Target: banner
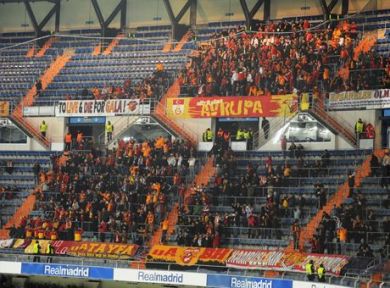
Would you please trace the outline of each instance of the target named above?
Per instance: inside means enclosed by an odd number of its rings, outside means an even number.
[[[50,276],[62,277],[79,278],[94,279],[105,280],[113,280],[113,268],[83,266],[63,264],[54,264],[26,263],[22,263],[21,268],[21,274],[41,275]]]
[[[41,254],[46,254],[47,247],[51,240],[38,240],[40,248],[40,250],[39,248]],[[29,254],[33,254],[33,247],[36,240],[33,240],[25,247],[24,252],[24,253]],[[15,245],[14,246],[15,248]]]
[[[110,100],[77,100],[59,101],[56,107],[55,113],[57,117],[75,117],[80,116],[84,117],[93,116],[114,116],[127,115],[150,114],[150,104],[141,104],[139,99],[114,99]]]
[[[6,240],[0,240],[0,248],[11,248],[13,244],[14,240],[15,239],[8,239]]]
[[[349,91],[337,93],[329,93],[329,108],[334,110],[361,109],[379,109],[386,108],[390,107],[390,89],[381,89],[377,90],[369,90],[353,91]]]
[[[170,285],[187,285],[201,287],[205,287],[207,282],[207,274],[203,273],[197,273],[174,271],[150,270],[141,270],[117,268],[118,269],[114,269],[114,280],[117,281],[151,283],[156,283]]]
[[[194,265],[198,263],[206,263],[208,262],[224,264],[231,253],[232,253],[233,249],[217,248],[210,248],[188,247],[168,246],[158,245],[154,245],[150,251],[148,255],[149,259],[169,262],[173,262],[179,265],[188,266]]]
[[[250,277],[235,276],[221,275],[207,275],[207,287],[236,288],[249,288],[253,287],[260,288],[292,288],[292,280],[284,280],[264,278]]]
[[[139,246],[131,244],[108,243],[88,242],[60,241],[53,241],[52,244],[56,254],[62,255],[66,255],[86,257],[104,258],[121,259],[127,259],[132,257],[136,252]]]
[[[9,102],[7,101],[0,101],[0,115],[1,117],[5,117],[9,116]]]
[[[182,118],[202,118],[225,117],[268,117],[291,116],[297,109],[297,96],[293,94],[274,96],[244,97],[239,96],[219,97],[167,98],[167,115],[171,117]]]
[[[342,268],[348,263],[349,257],[341,255],[310,254],[295,252],[285,252],[282,250],[278,251],[260,250],[243,250],[234,250],[226,263],[226,267],[232,267],[240,269],[242,268],[249,269],[275,270],[284,271],[294,271],[305,272],[305,265],[311,260],[313,260],[316,267],[321,264],[324,265],[328,274],[339,275]]]
[[[16,239],[12,247],[12,248],[17,249],[24,249],[29,246],[32,241],[31,239]]]

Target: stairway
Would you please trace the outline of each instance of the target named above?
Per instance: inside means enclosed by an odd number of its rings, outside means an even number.
[[[34,56],[35,52],[35,45],[34,45],[27,51],[26,56],[28,58],[30,58]]]
[[[212,176],[214,176],[215,172],[215,168],[213,165],[213,159],[209,158],[198,174],[195,177],[193,184],[197,186],[203,184],[207,184]],[[179,203],[175,202],[168,215],[169,226],[167,234],[167,238],[174,233],[175,227],[178,220]],[[149,243],[149,247],[160,244],[162,234],[162,230],[160,226],[155,232],[151,238]],[[184,199],[184,203],[186,206],[191,193],[192,185],[185,191]]]
[[[40,57],[44,56],[46,52],[52,45],[55,42],[56,38],[54,37],[50,37],[45,43],[40,50],[36,53],[35,57]]]
[[[8,229],[15,225],[15,228],[19,226],[23,218],[27,217],[31,212],[34,208],[35,203],[36,199],[35,195],[32,193],[27,197],[23,203],[15,213],[8,221],[3,227],[0,231],[0,239],[5,239],[9,238],[9,231]]]
[[[107,47],[103,52],[102,54],[105,55],[110,55],[114,48],[119,44],[120,40],[124,38],[124,34],[118,34],[110,43]]]
[[[100,42],[99,44],[96,45],[92,53],[92,56],[95,56],[100,55],[102,47]]]
[[[193,34],[192,31],[187,31],[176,45],[174,49],[172,51],[176,52],[181,51],[184,45],[186,44]]]
[[[120,117],[115,119],[117,119],[115,122],[111,122],[114,128],[114,130],[112,136],[112,140],[108,142],[106,140],[106,132],[101,133],[98,138],[99,138],[99,143],[104,143],[107,147],[111,145],[116,141],[117,141],[120,136],[139,119],[139,116],[127,116],[125,117]]]
[[[326,127],[336,134],[339,134],[354,147],[356,148],[358,144],[354,131],[354,127],[348,127],[346,121],[336,119],[334,116],[330,116],[328,112],[320,105],[315,105],[307,112],[311,115],[319,121]]]
[[[167,91],[164,95],[159,102],[156,103],[152,116],[154,119],[172,133],[179,136],[183,139],[189,142],[194,146],[198,143],[196,134],[192,132],[182,124],[179,123],[173,119],[168,117],[166,111],[166,98],[174,98],[180,96],[180,85],[177,79],[176,80]]]
[[[46,138],[41,135],[37,128],[32,126],[23,116],[23,107],[30,106],[34,103],[36,95],[36,89],[35,84],[26,94],[22,100],[19,103],[9,118],[20,128],[28,135],[35,138],[37,140],[46,148],[50,148],[50,141]],[[40,79],[42,82],[42,91],[44,91],[53,80],[55,76],[57,76],[65,65],[70,60],[74,53],[75,52],[71,50],[66,50],[63,55],[57,57],[51,64],[47,70],[41,75]]]
[[[320,210],[316,214],[301,231],[300,236],[299,243],[299,247],[301,251],[303,250],[306,242],[312,238],[315,232],[321,221],[324,212],[330,214],[334,206],[339,207],[349,196],[349,190],[348,183],[346,180],[343,185],[341,185],[336,193],[329,198],[325,206]],[[368,156],[365,160],[360,167],[356,168],[355,173],[355,187],[359,187],[363,179],[369,175],[371,170],[370,165],[371,156]],[[378,156],[381,155],[382,151],[377,151],[374,153]],[[293,243],[286,249],[291,250],[293,249]]]
[[[377,40],[378,35],[378,31],[374,30],[376,31],[371,31],[367,33],[366,34],[364,37],[358,44],[354,49],[353,54],[353,59],[356,61],[358,61],[360,53],[366,53],[371,50],[371,49],[375,44]]]
[[[170,41],[168,41],[164,46],[162,50],[162,52],[166,53],[170,51],[171,51],[172,47],[172,42]]]
[[[191,143],[192,146],[196,146],[198,142],[196,134],[190,131],[182,124],[177,123],[176,121],[170,118],[166,115],[166,107],[164,106],[159,102],[160,103],[157,103],[154,111],[152,114],[152,116],[158,123],[164,127],[173,134],[178,136],[182,138],[184,140],[190,143]]]

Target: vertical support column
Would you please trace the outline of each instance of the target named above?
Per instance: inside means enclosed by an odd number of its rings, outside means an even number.
[[[120,27],[122,30],[126,28],[127,20],[127,0],[122,0],[121,16],[120,21]]]
[[[348,14],[349,10],[349,0],[342,0],[342,13],[341,11],[342,16],[344,16]]]
[[[57,32],[58,33],[60,29],[60,13],[61,9],[60,4],[61,6],[61,2],[62,1],[58,0],[56,5],[55,20],[55,32]]]
[[[197,0],[191,0],[190,13],[190,25],[193,30],[196,28],[197,12]]]
[[[263,12],[264,10],[264,20],[266,21],[270,20],[271,8],[271,0],[265,0],[264,3]]]

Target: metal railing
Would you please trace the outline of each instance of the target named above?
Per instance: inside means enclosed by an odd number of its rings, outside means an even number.
[[[51,257],[51,263],[70,264],[76,265],[99,266],[118,268],[144,269],[144,262],[138,260],[140,259],[130,258],[125,260],[121,259],[105,259],[81,257],[64,256],[54,255],[49,256],[43,255],[39,255],[40,262],[48,262],[48,258]],[[265,276],[266,269],[260,269],[252,270],[244,268],[240,270],[226,266],[222,266],[199,264],[195,264],[191,266],[186,266],[186,271],[199,272],[214,274],[218,271],[218,275],[222,275],[256,277],[260,277]],[[346,274],[338,276],[330,275],[326,275],[326,282],[330,284],[340,284],[340,285],[352,283],[354,288],[362,287],[361,285],[370,281],[369,275],[355,271],[346,271]],[[18,254],[8,252],[4,253],[0,253],[0,261],[19,262],[33,262],[34,255]],[[157,269],[161,270],[174,271],[177,269],[177,264],[173,263],[156,261],[146,261],[147,268],[152,270]],[[292,280],[297,280],[306,281],[306,277],[305,273],[296,271],[280,271],[278,278]],[[390,287],[390,282],[379,282],[377,287]]]

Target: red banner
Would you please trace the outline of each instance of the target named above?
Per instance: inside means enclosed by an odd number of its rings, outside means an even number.
[[[104,258],[123,259],[127,259],[132,257],[136,252],[139,246],[130,244],[108,243],[86,242],[62,241],[53,241],[52,244],[55,250],[55,253],[61,255],[66,255],[86,257]]]
[[[339,275],[342,268],[348,263],[349,257],[341,255],[310,254],[295,252],[285,252],[282,250],[278,251],[258,250],[234,250],[230,257],[226,262],[226,266],[236,268],[269,270],[292,271],[296,271],[305,272],[305,265],[312,259],[316,268],[321,264],[323,264],[328,274]]]
[[[201,263],[211,262],[224,264],[229,256],[233,250],[232,249],[218,248],[210,248],[188,247],[168,246],[158,245],[153,246],[148,255],[149,259],[160,261],[173,262],[180,265],[185,265],[189,266]]]
[[[246,96],[213,97],[173,98],[167,98],[167,114],[172,117],[183,118],[202,118],[225,117],[272,117],[289,116],[297,111],[297,96],[293,94],[286,95],[252,97]]]

